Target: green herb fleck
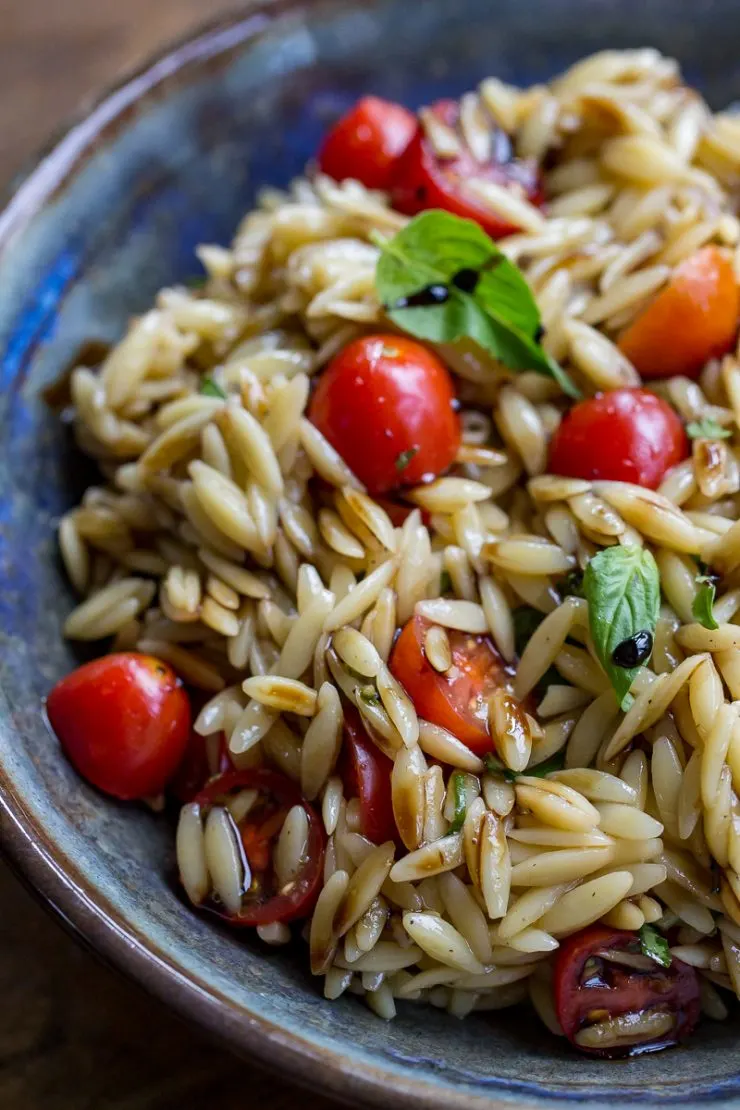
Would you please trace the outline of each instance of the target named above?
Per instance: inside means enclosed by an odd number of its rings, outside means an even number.
[[[689,437],[693,439],[699,438],[716,439],[720,439],[729,438],[732,434],[731,430],[722,426],[717,421],[706,417],[698,421],[689,423],[686,427],[686,432]]]
[[[404,471],[419,451],[419,446],[414,446],[400,453],[395,460],[395,467],[398,472]]]
[[[412,335],[434,342],[451,342],[463,338],[471,339],[515,372],[533,370],[556,379],[564,392],[575,399],[581,395],[565,372],[541,345],[541,317],[531,290],[519,268],[507,258],[477,223],[437,209],[419,213],[390,240],[376,233],[373,240],[382,251],[376,269],[376,289],[391,321]],[[408,299],[431,286],[447,290],[447,295],[434,304],[407,305]],[[479,277],[472,287],[454,280],[461,271],[474,271]]]
[[[583,572],[579,569],[573,569],[566,574],[560,581],[559,588],[561,595],[565,597],[570,596],[584,598],[583,585]]]
[[[666,938],[660,934],[654,926],[649,924],[644,924],[639,931],[640,948],[643,954],[657,963],[661,966],[666,968],[671,966],[672,959],[668,942]]]
[[[359,691],[359,697],[367,706],[376,706],[380,704],[380,697],[375,687],[370,685],[362,687]]]
[[[187,288],[194,290],[202,289],[205,285],[207,280],[207,276],[203,274],[199,275],[194,275],[185,279],[184,284]]]
[[[222,399],[226,399],[227,395],[223,389],[210,377],[207,377],[202,380],[199,392],[203,395]]]
[[[450,832],[458,832],[463,826],[467,808],[467,798],[465,786],[465,778],[463,774],[456,772],[451,776],[451,783],[453,791],[454,803],[454,815],[450,827]]]
[[[540,777],[544,777],[549,774],[564,769],[564,756],[562,752],[558,752],[548,760],[521,772],[515,772],[508,768],[490,752],[484,758],[484,764],[487,771],[502,775],[506,782],[514,783],[521,775]]]
[[[612,654],[618,645],[643,630],[654,636],[660,606],[660,593],[658,569],[652,554],[644,548],[635,545],[621,546],[617,545],[600,551],[590,560],[584,575],[584,592],[589,608],[589,620],[591,635],[598,658],[616,693],[620,705],[625,711],[631,703],[630,688],[640,667],[626,668],[613,663]]]
[[[692,614],[695,620],[708,630],[717,630],[719,626],[713,612],[713,608],[716,592],[716,587],[714,581],[706,575],[699,575],[695,580],[699,587],[692,603]]]
[[[442,570],[440,574],[439,587],[440,595],[444,595],[452,591],[452,580],[448,570]]]
[[[513,610],[512,616],[514,628],[515,649],[518,655],[521,655],[532,636],[544,619],[545,614],[528,606],[520,606]]]

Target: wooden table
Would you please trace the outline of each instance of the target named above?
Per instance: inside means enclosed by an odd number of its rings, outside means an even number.
[[[328,1101],[301,1092],[248,1067],[181,1022],[156,1001],[103,966],[68,937],[0,863],[0,1106],[5,1110],[227,1110],[250,1110],[251,1106],[285,1110],[301,1104],[311,1110],[332,1110]],[[232,0],[35,0],[0,0],[0,179],[6,182],[79,104],[174,37],[234,6]]]

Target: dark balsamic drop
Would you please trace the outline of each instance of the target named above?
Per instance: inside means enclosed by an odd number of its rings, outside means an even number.
[[[439,283],[429,285],[415,293],[399,298],[388,307],[393,310],[415,307],[427,307],[444,303],[449,299],[450,293],[446,285]]]
[[[462,292],[472,294],[474,291],[480,279],[480,274],[477,270],[470,268],[464,268],[457,272],[452,279],[452,284]]]
[[[653,635],[647,630],[641,630],[617,645],[612,653],[612,661],[615,665],[626,669],[630,669],[640,665],[648,659],[652,651],[653,645]]]

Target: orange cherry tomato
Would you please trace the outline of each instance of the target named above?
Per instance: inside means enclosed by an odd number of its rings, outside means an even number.
[[[140,799],[161,793],[175,773],[187,748],[191,724],[191,711],[188,697],[180,681],[168,665],[153,657],[135,653],[119,653],[106,656],[84,665],[60,681],[50,693],[46,705],[49,720],[67,757],[81,775],[100,790],[124,800]]]
[[[620,336],[619,347],[644,378],[651,379],[680,375],[696,378],[708,360],[725,354],[732,348],[737,334],[740,309],[740,293],[731,263],[717,247],[709,246],[697,251],[677,267],[669,283]]]
[[[488,700],[495,690],[507,684],[506,666],[488,637],[448,630],[453,665],[445,675],[435,670],[427,660],[424,651],[424,637],[431,623],[416,615],[407,622],[395,644],[390,659],[390,670],[405,688],[421,717],[448,730],[478,755],[482,755],[495,749],[488,725]]]
[[[335,356],[319,380],[309,406],[309,417],[372,494],[384,493],[406,485],[413,485],[437,477],[453,463],[460,441],[460,422],[455,407],[455,394],[451,376],[440,360],[420,343],[395,334],[375,334],[354,340]]]
[[[416,127],[416,116],[403,106],[374,96],[364,96],[334,125],[325,138],[319,152],[318,161],[320,170],[337,180],[354,177],[370,189],[388,189],[397,158],[402,154],[412,137]]]
[[[644,389],[621,389],[603,393],[574,405],[566,414],[556,432],[551,445],[549,469],[554,474],[591,480],[600,479],[629,482],[653,489],[659,485],[667,471],[688,456],[688,443],[682,424],[676,413],[665,401]]]

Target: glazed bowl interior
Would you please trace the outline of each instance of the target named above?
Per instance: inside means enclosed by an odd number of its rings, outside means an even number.
[[[62,759],[42,720],[41,700],[53,682],[79,660],[61,638],[62,623],[73,602],[55,553],[54,522],[94,476],[71,446],[67,430],[40,396],[87,340],[119,338],[130,315],[144,309],[160,287],[198,273],[193,251],[198,242],[226,242],[261,184],[285,185],[311,157],[328,122],[365,90],[417,105],[441,94],[459,94],[489,73],[523,84],[543,79],[597,48],[653,45],[680,58],[686,74],[717,107],[740,98],[740,9],[734,0],[709,0],[685,13],[679,0],[527,0],[378,0],[360,5],[340,0],[255,6],[175,52],[112,94],[53,149],[21,187],[0,221],[0,423],[3,447],[0,463],[0,789],[3,840],[15,862],[67,919],[106,955],[194,1020],[286,1075],[351,1099],[448,1109],[494,1103],[538,1106],[572,1099],[586,1105],[649,1103],[740,1105],[736,1023],[705,1024],[687,1048],[616,1064],[576,1057],[527,1013],[479,1014],[461,1022],[435,1010],[405,1007],[391,1025],[377,1019],[353,997],[325,1003],[306,970],[305,950],[277,951],[223,929],[184,906],[173,883],[172,830],[165,820],[136,807],[116,805],[82,783]]]

